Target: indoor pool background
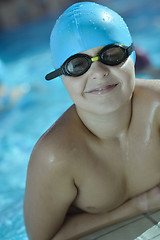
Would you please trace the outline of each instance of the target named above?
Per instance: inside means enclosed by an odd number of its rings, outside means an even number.
[[[0,57],[4,64],[3,83],[10,89],[19,85],[26,89],[25,95],[10,109],[0,113],[0,239],[7,240],[23,240],[27,239],[24,226],[22,209],[27,167],[29,157],[35,143],[41,135],[72,103],[60,79],[49,82],[45,82],[44,75],[52,69],[51,57],[49,47],[49,37],[51,29],[54,23],[54,17],[48,17],[43,20],[28,24],[24,26],[8,32],[0,32]],[[115,0],[113,1],[96,1],[104,3],[108,2],[107,6],[112,8],[120,13],[125,19],[130,29],[135,45],[142,47],[147,51],[153,65],[160,68],[160,2],[156,0],[141,0],[137,1],[125,0]],[[152,77],[147,75],[143,77]]]

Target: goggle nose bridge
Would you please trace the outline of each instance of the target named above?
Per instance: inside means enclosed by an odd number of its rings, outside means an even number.
[[[99,56],[98,56],[91,58],[91,61],[94,62],[99,60]]]

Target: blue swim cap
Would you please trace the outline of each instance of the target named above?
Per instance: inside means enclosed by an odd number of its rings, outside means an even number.
[[[91,2],[80,2],[82,3],[77,3],[68,8],[59,18],[56,22],[51,34],[50,43],[53,60],[53,64],[55,69],[59,68],[67,58],[77,53],[85,51],[89,49],[114,43],[120,43],[130,47],[132,40],[130,33],[126,24],[120,15],[115,12],[107,7]],[[135,51],[131,55],[132,60],[135,64]]]

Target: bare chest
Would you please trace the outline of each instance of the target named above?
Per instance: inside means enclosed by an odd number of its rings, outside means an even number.
[[[77,169],[78,169],[77,180],[76,184],[78,188],[78,195],[75,202],[75,206],[87,212],[96,213],[105,212],[113,209],[123,203],[129,198],[133,197],[152,188],[160,183],[160,142],[159,135],[152,132],[152,133],[142,132],[140,130],[134,133],[136,136],[129,140],[123,149],[116,144],[107,145],[105,148],[93,149],[90,153],[86,152],[83,153],[83,158]]]
[[[99,163],[99,160],[93,159],[90,162],[89,159],[83,168],[83,166],[79,167],[79,172],[76,180],[76,185],[78,189],[78,194],[77,198],[75,202],[75,206],[87,212],[95,213],[104,212],[107,210],[110,210],[121,203],[125,200],[126,190],[126,184],[124,175],[122,169],[116,170],[106,166],[103,161]]]

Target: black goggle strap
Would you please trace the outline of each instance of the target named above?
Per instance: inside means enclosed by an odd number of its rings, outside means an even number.
[[[133,43],[127,48],[128,56],[130,56],[130,55],[134,50],[134,44]]]
[[[45,76],[45,79],[49,81],[49,80],[53,80],[52,79],[62,75],[63,73],[62,69],[60,68],[58,69],[54,71],[53,71]]]

